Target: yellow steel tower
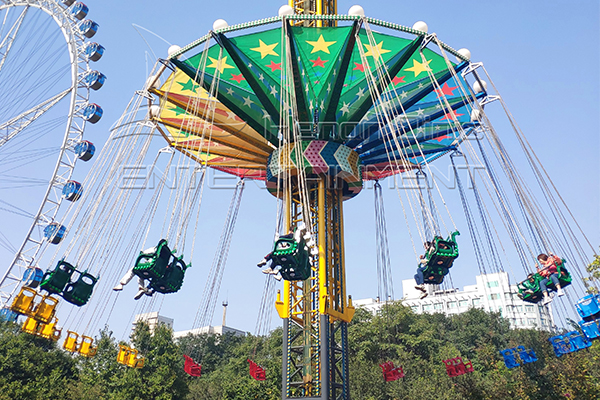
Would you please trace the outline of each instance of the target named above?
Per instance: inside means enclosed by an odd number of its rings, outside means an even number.
[[[285,281],[283,292],[278,294],[276,308],[284,323],[282,399],[349,399],[347,327],[354,313],[350,297],[346,295],[344,260],[343,221],[343,190],[339,181],[326,174],[312,174],[305,184],[304,190],[308,193],[308,202],[302,202],[298,179],[292,181],[284,194],[286,213],[285,229],[294,228],[299,221],[311,221],[312,227],[311,231],[315,233],[319,251],[312,259],[312,273],[310,278],[304,281]],[[289,4],[294,8],[296,14],[328,15],[337,13],[336,0],[291,0]],[[297,21],[298,25],[317,27],[335,26],[335,21],[314,21]]]

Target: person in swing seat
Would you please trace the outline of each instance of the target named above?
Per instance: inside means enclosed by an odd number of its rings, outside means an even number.
[[[551,253],[548,255],[541,253],[537,258],[543,268],[536,266],[538,272],[543,279],[540,282],[540,288],[544,297],[542,304],[545,305],[551,302],[552,300],[548,294],[547,284],[551,281],[555,285],[557,294],[559,297],[564,295],[558,276],[557,264],[561,264],[562,260]]]
[[[294,239],[298,243],[302,240],[302,235],[306,228],[305,224],[301,222],[298,226],[295,232],[291,228],[287,234],[281,236],[276,240],[283,239]],[[264,273],[273,275],[275,279],[281,281],[282,277],[279,271],[282,268],[279,265],[273,266],[271,262],[271,266],[262,271]],[[269,252],[257,265],[259,268],[265,266],[269,262],[273,260],[272,259],[273,252]]]
[[[428,296],[427,290],[425,287],[425,283],[424,272],[427,268],[427,264],[429,257],[429,253],[435,251],[435,244],[428,241],[424,243],[425,254],[420,256],[419,267],[417,268],[417,272],[414,277],[417,284],[416,289],[422,292],[419,299],[422,299]],[[435,275],[430,275],[428,279],[434,283]]]

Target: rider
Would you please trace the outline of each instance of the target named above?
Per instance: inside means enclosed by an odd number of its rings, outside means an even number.
[[[547,255],[542,253],[538,255],[537,259],[543,267],[536,266],[538,273],[544,278],[540,282],[540,288],[544,296],[543,305],[550,303],[553,300],[548,296],[547,287],[548,282],[552,281],[556,288],[557,296],[563,296],[564,294],[558,278],[557,264],[562,262],[560,258],[550,253]]]

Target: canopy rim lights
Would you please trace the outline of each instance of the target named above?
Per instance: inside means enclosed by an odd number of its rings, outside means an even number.
[[[224,26],[220,29],[214,29],[215,25],[213,25],[213,30],[186,46],[175,52],[169,52],[168,59],[174,59],[178,58],[186,52],[202,44],[211,38],[214,33],[225,33],[238,31],[275,23],[285,20],[316,20],[329,21],[333,20],[338,21],[352,21],[363,20],[370,24],[418,36],[424,36],[428,33],[413,28],[393,23],[370,17],[363,17],[359,15],[346,15],[342,14],[334,15],[302,15],[292,14],[266,18],[228,26],[222,23],[216,24],[218,26]],[[471,54],[467,49],[463,49],[457,50],[441,41],[440,44],[443,49],[456,57],[461,61],[469,61]],[[225,20],[216,20],[220,22]]]

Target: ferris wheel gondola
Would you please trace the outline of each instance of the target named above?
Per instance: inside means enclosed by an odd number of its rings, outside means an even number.
[[[0,100],[0,173],[3,183],[0,189],[1,212],[4,223],[0,235],[2,259],[12,259],[0,280],[0,303],[5,305],[36,268],[36,260],[41,248],[48,243],[60,243],[68,228],[56,221],[63,200],[76,201],[82,193],[82,186],[71,179],[77,160],[89,161],[94,152],[93,143],[82,140],[86,122],[96,123],[102,116],[102,107],[89,102],[90,91],[100,89],[107,78],[101,73],[89,67],[91,63],[100,60],[105,50],[99,43],[86,41],[98,31],[98,24],[91,20],[84,20],[90,10],[84,3],[67,0],[13,0],[0,2],[1,25],[0,30],[0,92],[12,94]]]

